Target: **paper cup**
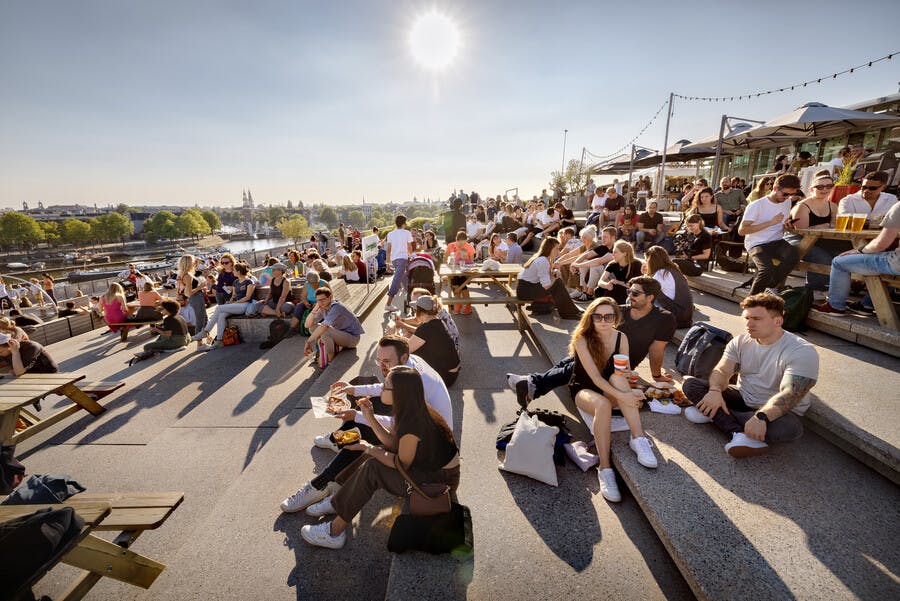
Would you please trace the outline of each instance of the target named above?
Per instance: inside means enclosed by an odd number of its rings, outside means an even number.
[[[627,376],[626,372],[628,371],[628,363],[629,359],[628,356],[621,354],[617,354],[613,356],[613,358],[615,371],[621,375]]]

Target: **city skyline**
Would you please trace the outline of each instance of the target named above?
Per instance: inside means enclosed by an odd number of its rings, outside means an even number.
[[[234,2],[127,4],[95,0],[78,3],[5,3],[0,6],[0,75],[8,84],[0,94],[0,207],[21,209],[21,203],[240,206],[239,190],[250,188],[262,204],[397,202],[426,198],[444,201],[453,189],[477,190],[484,198],[515,188],[527,199],[545,187],[562,160],[580,159],[582,148],[599,155],[611,153],[636,135],[672,92],[697,96],[736,95],[789,85],[850,67],[895,51],[889,40],[900,6],[884,1],[869,2],[853,15],[869,17],[864,33],[841,17],[845,3],[790,4],[762,1],[731,16],[697,2],[601,7],[584,1],[553,7],[540,2],[504,3],[349,2],[331,6],[299,2],[264,2],[250,6]],[[765,121],[814,100],[838,107],[896,92],[900,65],[897,57],[846,76],[789,92],[734,102],[676,101],[668,142],[714,135],[722,113]],[[441,70],[431,71],[420,65],[408,44],[415,19],[436,10],[459,30],[459,53]],[[663,146],[664,110],[636,144],[655,148]],[[840,45],[843,38],[854,41],[837,53],[817,50]],[[645,18],[663,11],[666,18]]]

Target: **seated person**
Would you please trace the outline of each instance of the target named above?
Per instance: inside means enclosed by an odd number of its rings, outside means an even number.
[[[633,243],[636,239],[635,235],[637,226],[638,217],[634,206],[629,204],[625,206],[623,210],[618,216],[615,223],[617,231],[618,238]]]
[[[523,258],[523,249],[518,243],[518,236],[513,232],[509,232],[507,235],[507,249],[505,263],[510,264],[522,264]]]
[[[229,316],[244,315],[253,299],[255,286],[249,276],[249,266],[245,263],[238,263],[233,267],[236,278],[232,282],[230,287],[232,291],[230,298],[225,302],[217,306],[205,327],[191,337],[192,341],[198,341],[198,351],[208,351],[220,347]],[[217,336],[209,345],[203,342],[209,337],[213,327],[217,327]]]
[[[12,338],[20,341],[25,340],[29,340],[27,333],[6,316],[0,316],[0,333],[8,334]]]
[[[180,306],[181,307],[178,314],[187,323],[189,331],[192,335],[196,331],[197,319],[194,309],[190,304],[187,296],[183,294],[179,294],[177,298]]]
[[[268,292],[263,302],[263,306],[260,312],[261,316],[277,317],[282,318],[293,313],[294,307],[293,303],[287,300],[291,298],[291,282],[286,276],[286,266],[281,263],[277,263],[271,266],[273,277],[269,284]]]
[[[445,384],[449,387],[456,381],[461,367],[460,356],[457,347],[453,344],[453,340],[444,323],[437,315],[441,307],[433,295],[422,295],[411,305],[415,312],[415,319],[417,326],[408,341],[409,345],[409,352],[415,354],[423,359],[434,369],[439,373]]]
[[[140,290],[138,291],[137,296],[140,305],[134,317],[135,321],[159,321],[163,317],[157,308],[158,304],[162,302],[163,298],[155,289],[151,282],[145,282]]]
[[[24,327],[41,325],[42,321],[38,318],[30,315],[23,315],[20,310],[14,308],[9,311],[9,317],[15,322],[17,326]]]
[[[661,371],[666,346],[673,340],[676,328],[675,318],[671,313],[656,306],[654,302],[657,297],[662,294],[659,282],[650,276],[642,275],[629,280],[628,296],[631,304],[621,306],[622,321],[617,328],[628,337],[631,364],[634,369],[643,361],[645,357],[649,357],[651,377],[654,381],[672,381],[671,377]],[[567,356],[546,372],[525,375],[507,374],[507,382],[510,388],[516,391],[519,403],[524,407],[532,400],[548,393],[558,387],[566,385],[572,380],[573,358]]]
[[[557,231],[560,227],[559,215],[552,205],[545,210],[538,212],[534,217],[533,223],[536,230],[536,235],[545,236],[551,235]]]
[[[642,263],[634,258],[634,250],[631,244],[624,240],[619,240],[614,243],[612,252],[614,260],[607,264],[604,272],[594,292],[594,297],[599,298],[604,296],[613,298],[617,304],[626,304],[627,298],[628,282],[633,278],[641,275]]]
[[[677,266],[673,263],[666,250],[660,246],[649,248],[646,254],[646,272],[661,283],[662,295],[656,299],[657,305],[671,312],[675,317],[679,328],[690,327],[693,323],[693,315],[694,307],[691,289],[686,279]]]
[[[315,345],[321,338],[328,362],[332,361],[336,353],[345,348],[356,348],[364,329],[355,314],[343,305],[332,298],[332,290],[324,285],[315,291],[316,307],[311,312],[306,321],[306,327],[311,333],[304,346],[304,355],[309,355],[315,353]]]
[[[595,245],[577,257],[572,263],[572,268],[577,269],[580,277],[582,295],[575,300],[586,301],[590,299],[607,264],[613,261],[612,248],[616,240],[617,230],[612,226],[604,228],[601,232],[599,244],[595,243]]]
[[[609,187],[606,191],[606,198],[602,209],[603,215],[601,222],[606,224],[613,225],[617,222],[619,216],[623,211],[625,198],[616,191],[615,187]]]
[[[798,250],[783,238],[784,233],[792,231],[794,227],[789,223],[791,205],[789,200],[800,187],[800,179],[794,175],[781,175],[775,181],[772,191],[747,206],[738,229],[740,235],[744,236],[744,245],[757,268],[750,289],[750,295],[754,295],[768,289],[777,289],[783,285],[787,277],[799,261]],[[776,266],[774,262],[776,258],[779,262]]]
[[[176,301],[166,299],[159,304],[163,315],[162,324],[151,326],[150,332],[159,336],[156,340],[144,345],[143,349],[147,351],[156,350],[172,350],[188,346],[190,339],[187,322],[179,315],[180,306]]]
[[[306,512],[311,516],[335,515],[334,521],[302,526],[301,535],[309,544],[330,548],[342,548],[346,542],[346,529],[365,504],[379,488],[397,496],[407,496],[408,483],[397,467],[398,462],[416,483],[433,482],[447,483],[453,496],[459,484],[460,472],[459,452],[449,423],[427,404],[421,375],[412,367],[396,366],[387,374],[382,392],[384,402],[390,404],[395,418],[390,431],[372,421],[378,440],[377,446],[365,440],[345,447],[369,457],[354,470],[348,470],[340,476],[342,486],[336,493],[309,507]],[[372,404],[368,399],[361,399],[359,405],[368,418],[374,419]]]
[[[360,277],[357,265],[350,255],[348,253],[342,257],[339,272],[339,276],[343,278],[346,283],[360,283]]]
[[[554,267],[560,270],[560,276],[568,288],[575,291],[569,295],[579,300],[583,293],[580,287],[580,279],[578,270],[572,268],[572,264],[578,257],[592,248],[597,237],[597,230],[593,224],[582,228],[578,239],[574,239],[565,244],[553,264]],[[561,241],[563,236],[562,231],[560,235]]]
[[[611,411],[614,406],[620,410],[631,431],[630,445],[637,455],[639,463],[649,468],[657,468],[657,461],[642,429],[639,411],[643,394],[640,390],[632,390],[624,374],[615,370],[613,356],[617,354],[629,356],[628,338],[615,328],[622,319],[619,306],[612,298],[602,297],[595,300],[589,305],[572,335],[568,352],[574,357],[573,376],[569,385],[570,393],[578,408],[594,417],[589,425],[593,434],[599,459],[598,476],[602,495],[611,502],[621,502],[621,497],[610,462],[611,428]]]
[[[124,290],[120,284],[116,283],[112,283],[105,294],[101,298],[100,303],[104,318],[109,327],[110,331],[117,332],[122,326],[108,324],[118,324],[127,322],[129,319],[129,313],[125,297]]]
[[[573,228],[573,236],[577,228],[577,223],[573,211],[565,206],[563,202],[557,202],[554,206],[556,213],[559,217],[559,225],[560,229],[567,228]]]
[[[59,317],[69,317],[79,314],[75,307],[75,301],[65,301],[65,309],[59,311],[58,314]]]
[[[328,267],[326,262],[322,259],[315,259],[312,263],[312,268],[318,273],[320,280],[328,282],[332,281],[333,275],[330,271]]]
[[[317,289],[321,286],[328,286],[328,283],[320,279],[318,273],[313,270],[309,270],[306,276],[306,282],[304,285],[305,295],[300,303],[296,304],[292,315],[288,337],[296,335],[300,330],[301,323],[305,326],[306,319],[315,306],[316,302],[315,294]]]
[[[732,438],[725,446],[726,453],[734,457],[746,457],[766,453],[769,444],[798,440],[803,434],[802,416],[810,404],[808,393],[818,379],[818,356],[814,347],[803,339],[782,329],[784,302],[781,297],[766,292],[746,297],[740,304],[747,332],[737,335],[727,344],[722,358],[713,370],[708,381],[695,378],[684,379],[683,392],[694,407],[685,408],[685,418],[694,423],[713,423]],[[739,378],[736,386],[728,385],[735,372]]]
[[[437,304],[437,318],[441,320],[446,328],[452,340],[457,353],[460,353],[460,337],[458,329],[450,314],[442,304],[439,296],[430,294],[431,292],[424,288],[413,288],[410,294],[410,303],[414,304],[417,299],[423,296],[430,295]],[[408,339],[420,324],[415,317],[411,319],[406,319],[396,318],[397,334],[398,335]]]
[[[375,358],[382,375],[386,380],[392,368],[402,365],[413,368],[420,374],[424,390],[424,399],[428,406],[439,414],[448,425],[453,423],[452,407],[448,391],[440,376],[422,359],[409,353],[407,342],[401,338],[386,336],[379,340]],[[345,448],[339,450],[330,433],[316,437],[314,444],[319,447],[334,450],[338,454],[320,474],[306,483],[295,493],[280,503],[283,512],[297,512],[329,496],[329,486],[344,469],[353,463],[362,455],[361,451]],[[376,428],[390,432],[394,430],[394,420],[392,416],[349,410],[339,416],[344,422],[340,429],[360,428],[362,440],[379,445],[382,439],[376,434]],[[393,386],[381,384],[352,386],[344,382],[335,382],[331,387],[332,392],[344,392],[355,397],[382,397],[385,387],[390,390]]]
[[[356,265],[359,278],[359,283],[368,283],[368,272],[366,263],[362,261],[362,254],[360,250],[354,250],[351,254],[351,258]]]
[[[20,341],[5,333],[0,333],[0,373],[11,373],[16,376],[20,376],[26,373],[39,374],[46,374],[57,373],[59,370],[56,362],[44,347],[36,342],[29,340]]]
[[[899,202],[896,195],[885,192],[889,178],[888,174],[882,170],[867,174],[863,179],[860,191],[843,197],[838,204],[838,215],[866,214],[869,227],[880,222],[892,206]]]
[[[890,251],[886,250],[900,238],[900,203],[895,203],[888,211],[881,223],[882,228],[877,237],[870,241],[860,249],[847,251],[835,258],[831,267],[828,300],[823,304],[814,308],[817,311],[838,316],[845,315],[847,310],[847,298],[850,292],[851,274],[855,273],[863,275],[900,275],[900,251],[897,247]]]
[[[695,277],[700,275],[708,269],[712,244],[712,236],[705,230],[702,216],[694,214],[688,217],[686,221],[686,232],[684,236],[684,251],[676,253],[676,257],[673,261],[681,271],[683,275]]]
[[[665,239],[666,231],[662,214],[657,212],[658,202],[654,200],[648,202],[646,211],[641,213],[638,217],[637,228],[635,235],[635,247],[638,252],[643,252],[649,246],[661,243]]]
[[[471,265],[475,263],[476,255],[476,251],[474,247],[468,240],[465,232],[461,231],[456,233],[456,240],[448,245],[446,251],[446,255],[448,263],[452,262],[455,266]],[[453,294],[461,298],[470,298],[468,287],[463,283],[467,280],[465,276],[451,276],[450,281]],[[456,304],[453,309],[454,314],[472,314],[472,304]]]
[[[538,300],[550,296],[561,318],[566,319],[577,319],[581,318],[581,312],[574,303],[561,279],[557,275],[551,274],[551,264],[559,254],[559,239],[549,236],[542,239],[538,253],[534,255],[525,263],[523,271],[519,273],[516,288],[516,297],[523,300]]]

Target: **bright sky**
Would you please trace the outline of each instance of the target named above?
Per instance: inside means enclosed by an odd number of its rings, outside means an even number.
[[[568,129],[565,158],[580,158],[583,146],[599,156],[616,150],[637,133],[672,91],[688,95],[731,95],[786,85],[833,72],[900,50],[895,34],[900,4],[892,0],[708,2],[655,0],[636,2],[458,1],[367,0],[334,2],[165,0],[122,2],[118,0],[0,1],[0,205],[86,203],[240,205],[242,188],[250,188],[257,202],[282,204],[288,200],[339,204],[446,197],[452,189],[478,190],[484,198],[517,186],[523,197],[540,192],[563,159],[563,129]],[[811,88],[749,101],[713,104],[676,102],[669,140],[696,139],[716,133],[722,113],[765,120],[812,100],[840,106],[898,91],[900,58]],[[413,22],[435,9],[458,26],[459,51],[445,70],[429,71],[414,59],[409,43]],[[637,143],[654,148],[663,146],[664,112]]]

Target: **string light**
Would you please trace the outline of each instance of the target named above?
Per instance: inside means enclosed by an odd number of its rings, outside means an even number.
[[[668,100],[665,100],[653,116],[640,131],[640,132],[620,148],[613,152],[605,155],[595,155],[585,148],[585,154],[596,161],[601,161],[619,155],[630,146],[645,133],[648,128],[652,125],[661,112],[668,104]]]
[[[849,74],[853,74],[857,71],[864,68],[870,68],[877,63],[885,61],[891,60],[894,55],[900,54],[900,51],[896,51],[889,54],[829,75],[825,75],[806,81],[787,86],[737,96],[738,100],[745,98],[758,97],[775,93],[782,93],[788,91],[792,91],[798,87],[807,87],[807,84],[815,83],[821,84],[823,79],[830,79],[834,80],[841,76]],[[674,94],[675,98],[692,101],[696,100],[709,102],[732,101],[736,98],[732,96],[708,97],[686,96],[687,95]]]

